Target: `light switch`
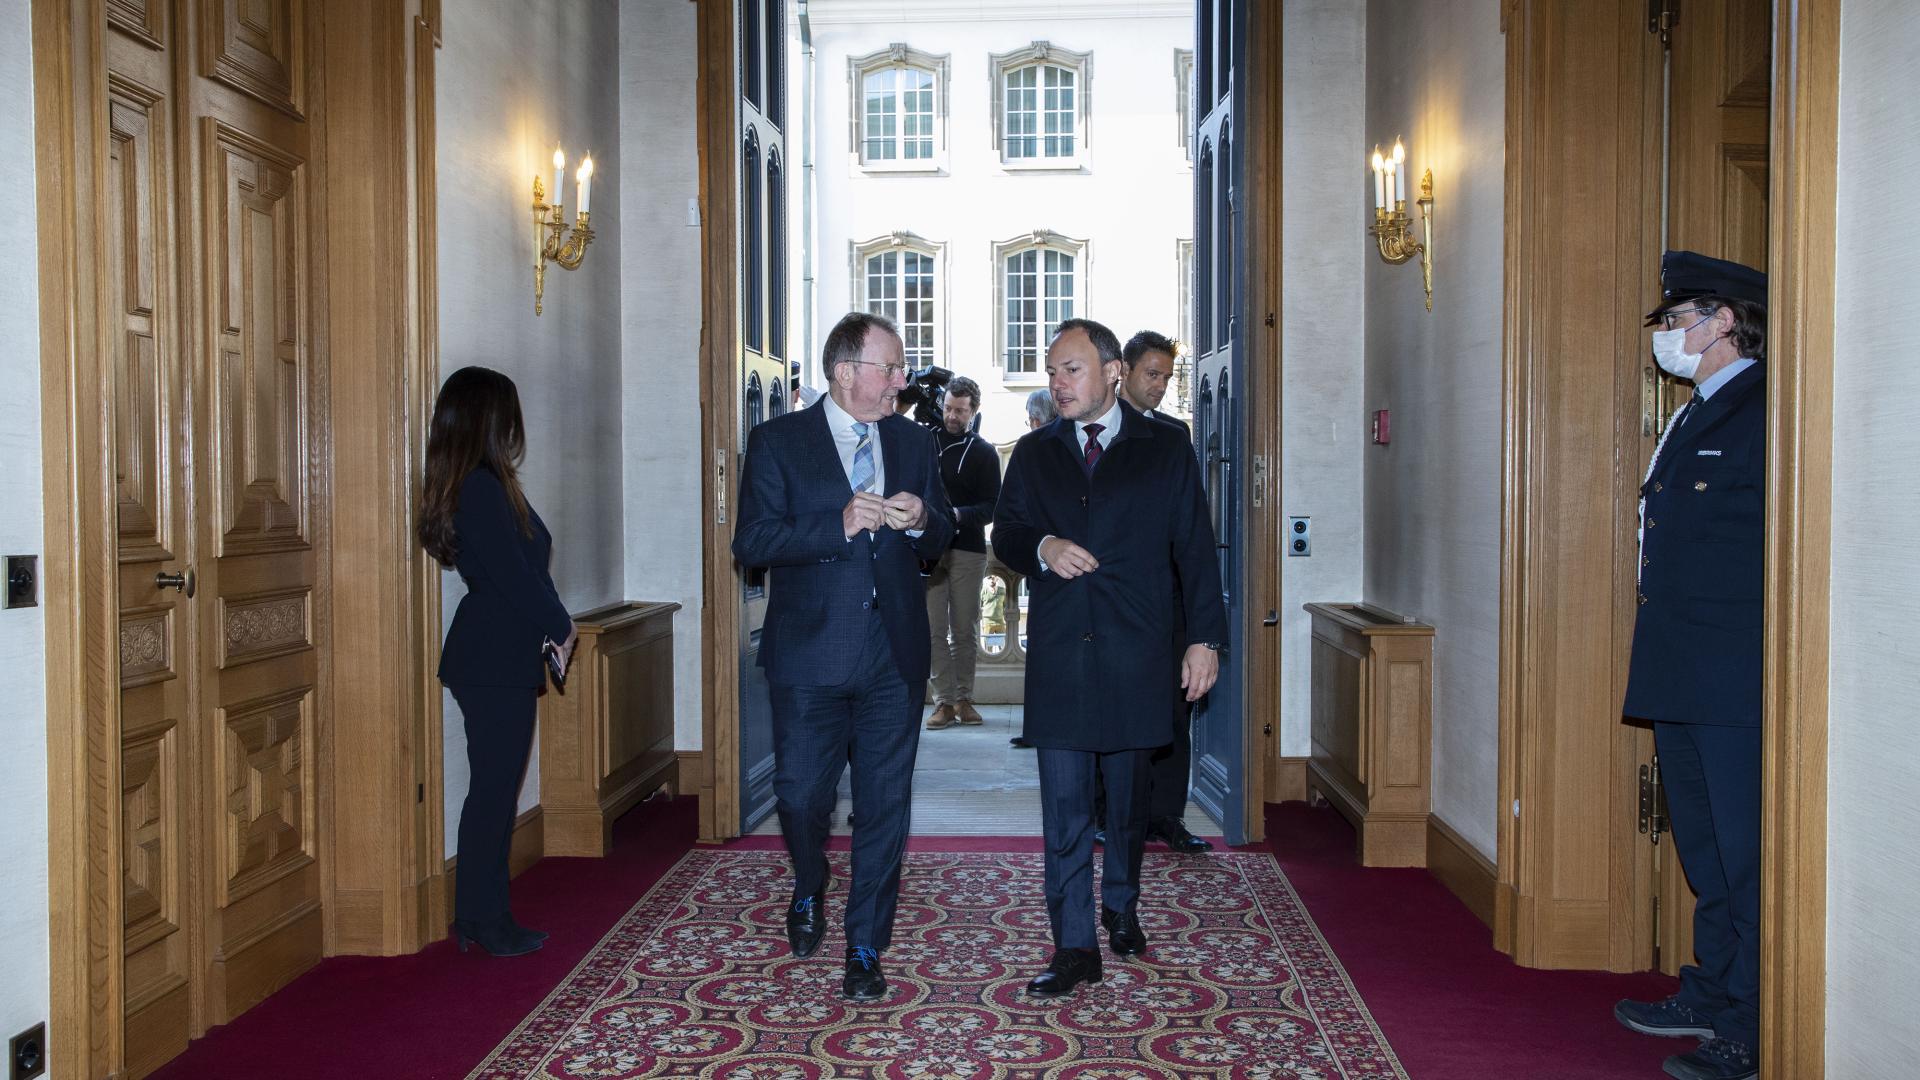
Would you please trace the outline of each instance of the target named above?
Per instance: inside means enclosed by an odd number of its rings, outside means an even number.
[[[697,197],[688,197],[686,211],[686,227],[697,228],[701,226],[700,209]]]
[[[4,558],[5,588],[4,608],[37,607],[37,555],[11,555]]]

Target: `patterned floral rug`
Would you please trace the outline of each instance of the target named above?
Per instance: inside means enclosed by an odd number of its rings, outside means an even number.
[[[1051,956],[1039,854],[909,853],[893,946],[883,958],[890,994],[864,1007],[838,998],[844,948],[839,931],[847,856],[836,853],[828,937],[813,959],[795,960],[784,943],[783,910],[790,887],[784,854],[763,850],[692,851],[615,926],[556,990],[476,1069],[468,1080],[697,1077],[715,1080],[909,1080],[1114,1080],[1215,1077],[1239,1080],[1401,1078],[1407,1075],[1270,853],[1147,854],[1140,911],[1150,942],[1146,957],[1125,963],[1106,953],[1104,981],[1050,1002],[1028,1000],[1022,988]]]

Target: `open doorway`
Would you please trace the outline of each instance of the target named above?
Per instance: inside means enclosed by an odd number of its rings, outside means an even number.
[[[900,325],[910,367],[963,375],[981,388],[976,435],[1002,459],[1026,428],[1026,398],[1044,387],[1044,351],[1053,327],[1069,317],[1093,317],[1125,336],[1150,328],[1182,343],[1165,410],[1191,422],[1209,492],[1232,625],[1221,683],[1196,714],[1193,784],[1203,830],[1238,842],[1259,837],[1260,786],[1274,748],[1277,648],[1261,628],[1278,589],[1262,493],[1270,439],[1259,418],[1278,415],[1273,303],[1248,275],[1266,238],[1249,235],[1248,162],[1278,147],[1234,136],[1249,109],[1277,109],[1277,96],[1254,103],[1250,80],[1235,78],[1254,5],[1220,0],[1126,6],[989,3],[943,22],[835,0],[743,0],[702,6],[703,191],[712,240],[706,257],[708,492],[709,706],[704,726],[702,835],[715,840],[755,829],[772,812],[772,737],[757,649],[768,598],[766,577],[730,565],[726,508],[747,429],[811,399],[824,330],[846,310],[875,310]],[[1020,723],[1019,579],[983,575],[977,723],[921,732],[922,764],[973,792],[995,792],[988,774],[1033,767],[1007,745]],[[980,761],[987,738],[1003,765]]]

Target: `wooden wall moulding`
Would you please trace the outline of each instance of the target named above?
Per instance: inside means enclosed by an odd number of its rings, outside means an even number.
[[[1429,815],[1426,843],[1426,864],[1428,871],[1451,892],[1490,930],[1494,924],[1497,872],[1496,865],[1436,815]]]
[[[1430,805],[1430,746],[1433,628],[1366,604],[1307,604],[1312,620],[1312,750],[1306,784],[1354,824],[1363,866],[1426,866],[1426,835]]]
[[[672,617],[679,603],[627,602],[574,616],[580,638],[565,691],[545,693],[540,700],[540,787],[548,855],[601,857],[610,849],[613,822],[628,809],[673,780],[678,764],[674,749],[674,701]]]

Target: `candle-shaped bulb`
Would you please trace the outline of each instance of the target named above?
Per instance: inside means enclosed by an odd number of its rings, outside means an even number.
[[[561,187],[565,174],[565,155],[562,149],[556,144],[551,160],[552,168],[552,179],[549,195],[550,204],[555,207],[560,206],[563,202]]]
[[[594,168],[592,159],[590,155],[583,159],[576,173],[577,191],[577,213],[584,216],[588,213],[591,180]]]
[[[1392,159],[1396,166],[1404,162],[1405,158],[1405,151],[1403,143],[1397,138],[1392,151]]]
[[[1375,202],[1376,210],[1385,209],[1385,163],[1380,150],[1376,147],[1371,158],[1371,165],[1374,176],[1375,185]]]

